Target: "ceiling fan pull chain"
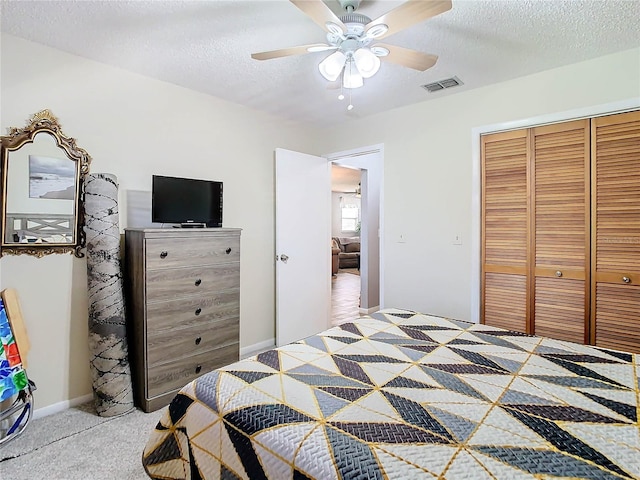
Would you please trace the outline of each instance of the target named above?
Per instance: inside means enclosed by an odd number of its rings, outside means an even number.
[[[350,88],[349,91],[349,104],[347,108],[348,111],[352,110],[354,108],[352,102],[352,88]],[[350,58],[349,65],[349,72],[351,76],[352,70],[352,65],[353,63]]]

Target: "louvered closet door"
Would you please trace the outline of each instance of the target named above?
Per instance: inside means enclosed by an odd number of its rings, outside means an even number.
[[[527,132],[523,130],[482,136],[482,290],[481,319],[485,324],[522,332],[527,332],[528,314],[527,251],[528,226],[527,181]]]
[[[530,172],[534,225],[532,229],[531,244],[533,271],[532,293],[533,303],[533,334],[580,343],[588,342],[587,327],[589,322],[590,224],[590,140],[589,120],[576,121],[533,128],[532,143],[533,159]]]
[[[592,292],[592,316],[595,326],[593,342],[598,346],[635,352],[640,352],[640,111],[592,119],[592,126],[592,173],[593,250],[595,273],[595,282]]]

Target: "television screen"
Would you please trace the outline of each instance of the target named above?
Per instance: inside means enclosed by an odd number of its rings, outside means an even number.
[[[153,175],[152,180],[152,222],[159,223],[204,224],[208,227],[222,227],[223,187],[222,182]]]

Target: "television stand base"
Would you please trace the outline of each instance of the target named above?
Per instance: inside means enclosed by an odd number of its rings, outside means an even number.
[[[179,225],[174,226],[177,228],[205,228],[206,224],[204,223],[188,222],[186,223],[182,223],[178,226]]]

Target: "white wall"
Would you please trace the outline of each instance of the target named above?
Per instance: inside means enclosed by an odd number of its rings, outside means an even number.
[[[332,190],[331,195],[331,236],[342,236],[341,229],[340,199],[343,194],[340,192],[333,192]]]
[[[491,86],[444,97],[385,113],[319,132],[324,151],[337,151],[379,143],[384,144],[384,305],[388,307],[402,307],[462,319],[472,319],[472,247],[472,130],[476,127],[525,119],[628,99],[640,99],[640,48],[631,50],[552,70]],[[456,233],[461,233],[462,245],[452,245]],[[401,233],[407,243],[397,242]],[[612,74],[616,79],[612,85]]]
[[[241,348],[274,339],[274,200],[273,153],[276,146],[305,152],[310,141],[306,130],[276,118],[176,86],[107,66],[3,34],[1,43],[0,114],[2,133],[10,126],[24,127],[29,116],[47,107],[59,118],[64,133],[77,139],[78,146],[87,150],[92,157],[91,172],[113,172],[119,180],[121,230],[127,226],[126,190],[150,191],[152,173],[224,181],[224,226],[242,228],[241,291]],[[88,365],[86,261],[67,255],[51,255],[40,259],[23,256],[4,256],[0,261],[2,288],[13,287],[18,291],[32,346],[29,362],[29,376],[37,383],[36,406],[40,408],[91,393]]]

